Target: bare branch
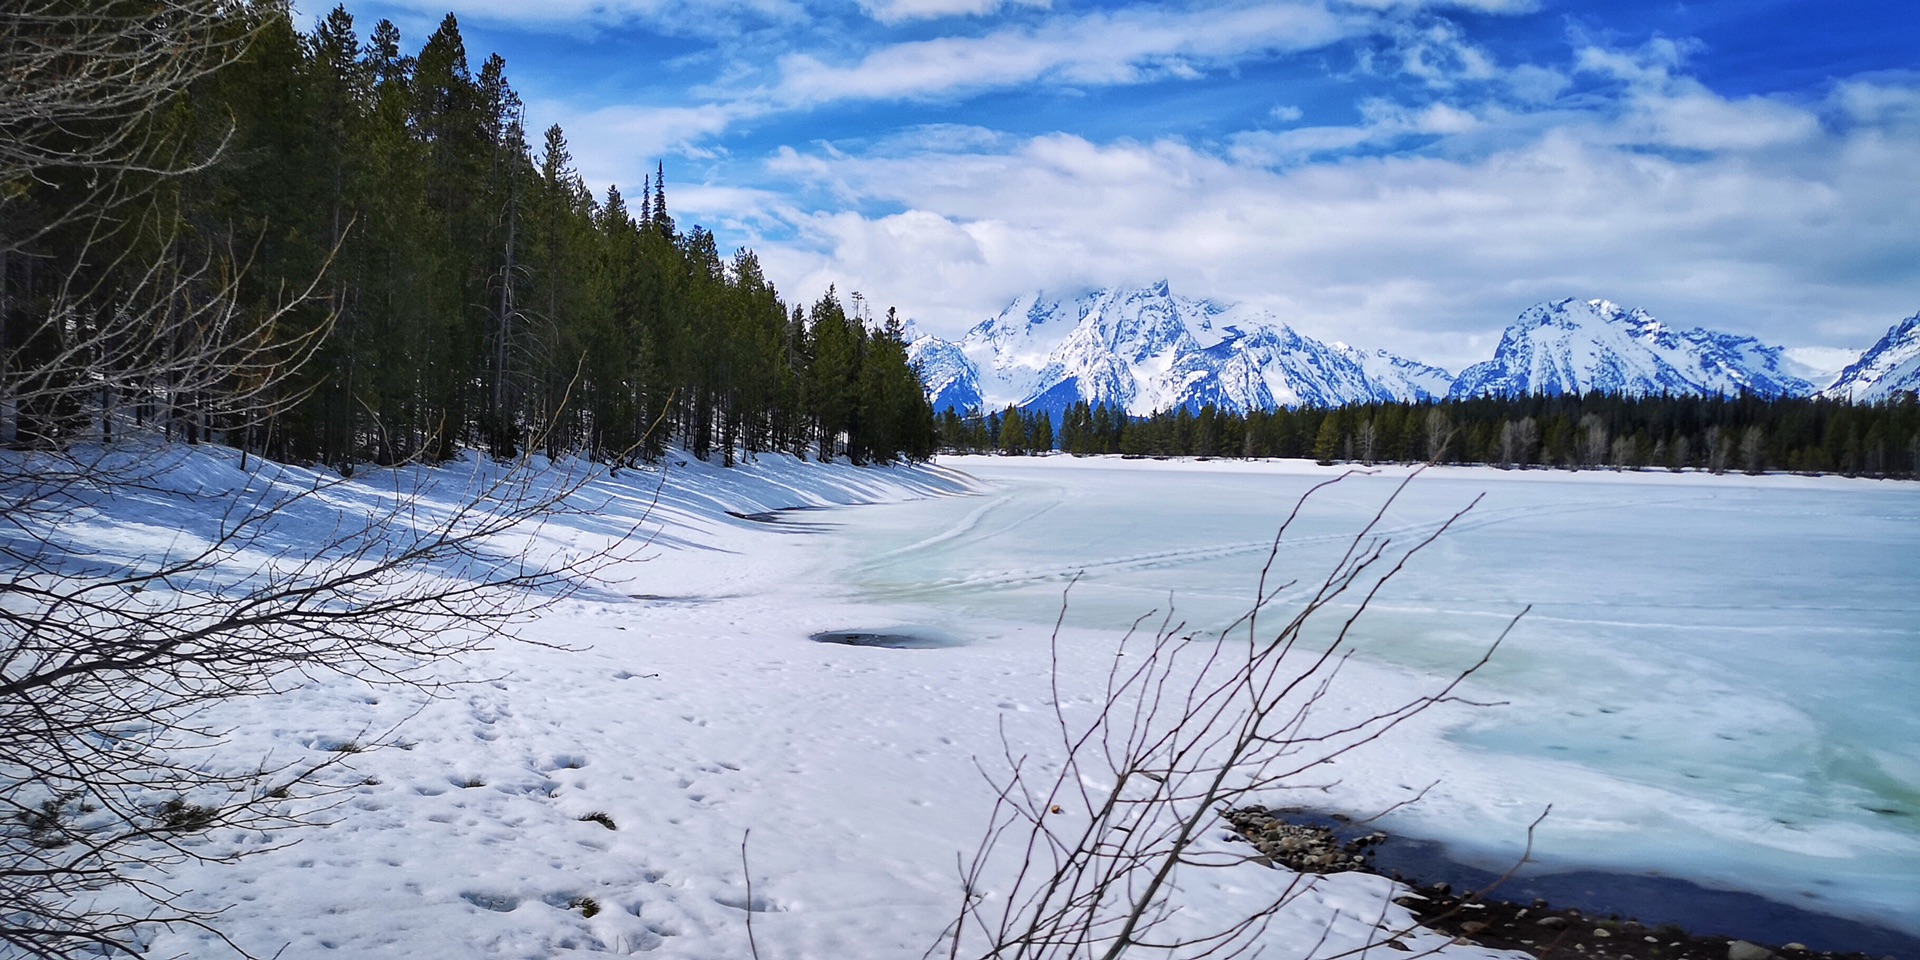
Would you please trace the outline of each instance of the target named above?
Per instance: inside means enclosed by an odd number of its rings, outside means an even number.
[[[1262,907],[1211,929],[1175,921],[1181,871],[1244,865],[1249,858],[1199,847],[1224,813],[1267,791],[1300,788],[1304,777],[1439,704],[1457,702],[1459,685],[1484,666],[1513,623],[1472,663],[1428,693],[1347,723],[1309,723],[1352,650],[1356,627],[1389,582],[1472,509],[1477,500],[1402,543],[1382,533],[1387,516],[1419,471],[1393,488],[1317,579],[1292,598],[1298,606],[1278,627],[1262,627],[1264,611],[1303,585],[1297,577],[1272,587],[1280,549],[1316,495],[1353,473],[1311,487],[1282,522],[1260,572],[1250,609],[1215,636],[1189,634],[1168,609],[1149,636],[1138,628],[1121,638],[1091,720],[1077,727],[1066,716],[1059,645],[1070,583],[1052,636],[1054,723],[1060,752],[1044,769],[1015,753],[1002,730],[1004,773],[987,773],[997,800],[981,844],[962,871],[963,902],[943,944],[949,957],[1115,959],[1139,951],[1182,957],[1232,958],[1259,952],[1262,932],[1313,883],[1309,876],[1294,873]],[[1012,861],[999,892],[985,888],[1002,858]]]

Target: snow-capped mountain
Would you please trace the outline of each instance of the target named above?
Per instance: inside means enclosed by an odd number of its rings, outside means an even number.
[[[1851,399],[1857,402],[1870,402],[1888,399],[1897,392],[1920,391],[1920,312],[1894,325],[1884,337],[1841,373],[1836,381],[1823,394],[1836,399]]]
[[[1671,394],[1726,395],[1749,393],[1766,397],[1811,395],[1815,386],[1789,372],[1791,365],[1781,348],[1767,345],[1753,338],[1700,329],[1675,331],[1641,309],[1626,310],[1609,301],[1568,299],[1531,306],[1505,331],[1493,359],[1465,369],[1451,386],[1452,397],[1579,394],[1591,391],[1631,395]]]
[[[1452,378],[1444,371],[1378,351],[1367,353],[1342,344],[1329,345],[1299,334],[1263,311],[1174,295],[1164,281],[1146,288],[1097,291],[1066,302],[1039,293],[1021,296],[997,315],[978,324],[957,343],[929,336],[914,339],[909,352],[919,364],[935,409],[1018,405],[1055,414],[1080,400],[1122,408],[1133,415],[1210,404],[1235,412],[1291,406],[1420,399],[1443,396]]]
[[[1366,352],[1337,342],[1333,346],[1346,352],[1353,360],[1361,365],[1370,380],[1398,398],[1424,399],[1445,397],[1449,395],[1455,376],[1444,369],[1401,357],[1381,349]]]
[[[977,370],[957,344],[931,336],[920,336],[909,342],[909,357],[919,370],[927,395],[935,410],[953,409],[964,410],[982,403]]]

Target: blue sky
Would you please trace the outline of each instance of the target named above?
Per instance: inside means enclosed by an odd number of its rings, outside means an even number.
[[[1598,296],[1646,309],[1675,325],[1724,328],[1792,347],[1862,348],[1920,305],[1920,6],[1912,0],[1308,0],[1147,3],[1062,0],[352,0],[361,31],[391,17],[414,48],[449,9],[459,16],[471,55],[501,52],[535,129],[560,122],[587,181],[631,187],[663,160],[675,216],[713,229],[724,247],[754,247],[789,300],[811,299],[830,282],[951,336],[1035,287],[1066,296],[1091,287],[1169,279],[1176,292],[1263,305],[1303,332],[1458,367],[1490,355],[1502,327],[1533,301]]]

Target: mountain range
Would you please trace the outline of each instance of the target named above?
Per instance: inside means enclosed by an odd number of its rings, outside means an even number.
[[[1081,399],[1143,416],[1158,410],[1213,405],[1225,411],[1494,396],[1583,393],[1809,396],[1817,394],[1868,401],[1920,388],[1920,314],[1901,322],[1822,392],[1780,348],[1749,337],[1702,329],[1675,330],[1641,309],[1626,309],[1605,300],[1567,299],[1530,306],[1506,329],[1492,359],[1453,373],[1388,352],[1322,342],[1297,332],[1266,311],[1177,295],[1164,281],[1147,287],[1098,290],[1066,301],[1028,293],[954,341],[918,335],[908,347],[936,410],[998,409],[1010,405],[1054,415]]]

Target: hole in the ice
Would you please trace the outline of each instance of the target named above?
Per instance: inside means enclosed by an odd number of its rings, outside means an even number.
[[[892,649],[931,649],[961,646],[965,641],[935,631],[918,628],[889,628],[887,629],[826,631],[812,634],[810,639],[816,642],[862,647],[874,647]]]

